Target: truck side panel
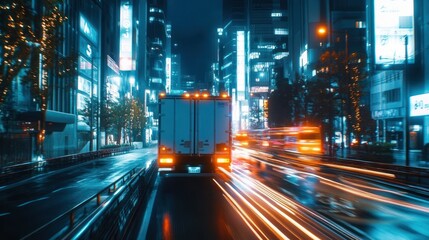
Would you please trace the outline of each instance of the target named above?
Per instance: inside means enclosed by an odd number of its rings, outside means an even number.
[[[218,147],[221,143],[225,145],[229,148],[231,145],[230,132],[231,134],[231,108],[230,101],[226,100],[216,100],[215,105],[215,110],[216,118],[214,135],[215,137],[215,143]]]
[[[214,142],[215,122],[215,112],[214,114],[215,101],[211,100],[196,100],[196,143],[196,154],[214,154],[215,150]]]
[[[176,126],[173,132],[175,132],[175,154],[192,154],[194,151],[194,144],[193,140],[194,132],[194,105],[192,99],[174,99],[175,103],[175,111],[174,119]]]
[[[163,99],[160,103],[160,126],[163,126],[159,130],[159,146],[165,148],[164,153],[171,154],[175,151],[174,141],[175,143],[174,130],[176,128],[175,123],[175,103],[174,99]]]

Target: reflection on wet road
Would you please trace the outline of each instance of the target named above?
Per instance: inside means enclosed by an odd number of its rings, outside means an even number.
[[[376,172],[363,173],[362,170],[350,170],[354,174],[346,174],[340,166],[334,166],[321,162],[315,157],[296,157],[290,156],[289,160],[281,159],[269,154],[243,149],[234,152],[235,159],[232,172],[222,170],[220,174],[202,176],[192,175],[173,175],[160,178],[158,189],[147,234],[147,239],[422,239],[429,238],[429,200],[410,191],[357,175],[356,174],[374,175],[384,174]],[[386,178],[392,178],[386,174]]]

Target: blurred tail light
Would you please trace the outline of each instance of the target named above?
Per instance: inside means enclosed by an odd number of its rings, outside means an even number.
[[[161,164],[172,164],[174,162],[173,158],[169,157],[164,157],[166,158],[160,158],[159,161]]]
[[[230,159],[228,158],[222,157],[220,157],[216,159],[216,162],[219,163],[223,164],[231,162],[230,161]]]

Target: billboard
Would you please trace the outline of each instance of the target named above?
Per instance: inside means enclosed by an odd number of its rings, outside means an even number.
[[[410,98],[410,116],[422,116],[429,115],[429,93],[424,94],[412,96]]]
[[[374,0],[374,25],[375,47],[375,64],[403,64],[405,60],[405,38],[408,38],[407,50],[408,50],[408,63],[414,63],[415,48],[414,39],[415,38],[414,31],[414,0]]]
[[[238,100],[244,100],[245,82],[245,71],[246,67],[245,62],[245,35],[244,31],[237,31],[237,70],[236,68],[237,74],[236,72],[237,78],[237,84]]]
[[[133,70],[132,51],[132,4],[128,1],[121,2],[120,15],[120,59],[119,64],[120,70],[124,71],[128,71]]]

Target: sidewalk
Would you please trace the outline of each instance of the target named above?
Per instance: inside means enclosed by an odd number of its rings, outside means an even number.
[[[422,154],[420,150],[411,150],[409,153],[410,165],[408,166],[413,167],[429,168],[429,160],[424,160],[422,156]],[[394,162],[390,164],[393,164],[402,166],[406,166],[405,154],[405,150],[395,150],[397,149],[393,150],[393,154]],[[339,149],[336,153],[337,157],[342,157],[347,158],[347,156],[352,155],[354,151],[352,150],[344,149],[344,151],[341,150],[343,149]]]

